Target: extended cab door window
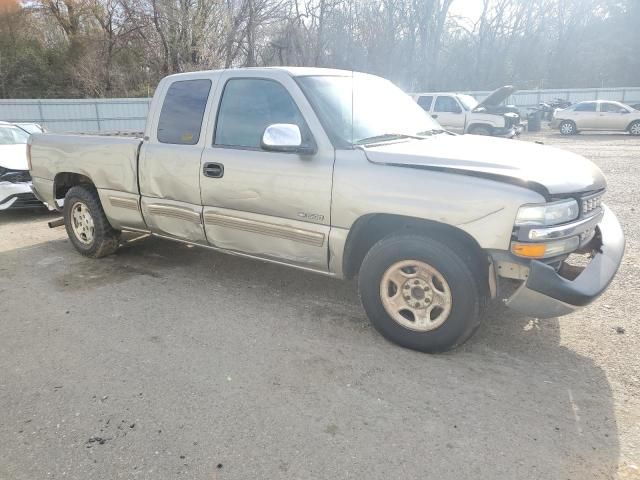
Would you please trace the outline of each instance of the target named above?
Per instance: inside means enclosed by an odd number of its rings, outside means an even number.
[[[157,135],[158,141],[162,143],[186,145],[196,145],[199,140],[205,110],[211,86],[211,81],[206,79],[176,81],[168,88],[159,118]]]
[[[277,82],[272,80],[243,78],[229,80],[225,86],[220,105],[217,120],[214,139],[214,145],[221,146],[260,149],[262,136],[266,128],[270,125],[279,123],[294,124],[298,126],[302,134],[304,144],[310,141],[308,132],[304,120],[295,103],[285,88]]]
[[[163,97],[158,98],[162,103],[158,117],[156,134],[144,142],[141,148],[139,159],[139,181],[141,196],[141,207],[147,227],[153,232],[199,243],[206,241],[201,219],[202,208],[200,194],[200,163],[204,146],[203,121],[210,93],[213,89],[214,77],[174,81],[168,85]]]

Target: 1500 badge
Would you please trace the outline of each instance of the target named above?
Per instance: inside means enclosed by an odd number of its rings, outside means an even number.
[[[315,221],[323,221],[325,217],[323,216],[325,215],[315,214],[310,214],[303,212],[298,212],[297,216],[306,220]]]

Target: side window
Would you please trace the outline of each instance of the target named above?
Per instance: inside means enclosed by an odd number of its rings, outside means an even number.
[[[430,111],[433,99],[433,96],[420,96],[417,103],[426,111],[428,112]]]
[[[438,96],[436,100],[434,108],[434,112],[440,112],[461,113],[461,109],[459,105],[456,100],[452,97],[448,96]]]
[[[613,103],[604,102],[600,104],[600,111],[603,112],[618,113],[622,110],[626,110],[625,108],[620,105]]]
[[[198,143],[200,135],[204,113],[211,86],[211,81],[206,79],[175,81],[169,88],[166,94],[159,118],[157,136],[159,142],[169,144],[194,145]]]
[[[574,110],[574,111],[595,112],[596,110],[596,103],[594,102],[585,102],[587,103],[582,103],[577,105]]]
[[[294,124],[298,125],[302,133],[303,143],[309,143],[309,138],[304,120],[295,103],[286,89],[279,82],[263,79],[231,79],[226,83],[219,108],[216,126],[214,144],[218,145],[251,148],[259,148],[265,130],[270,124],[283,123]]]

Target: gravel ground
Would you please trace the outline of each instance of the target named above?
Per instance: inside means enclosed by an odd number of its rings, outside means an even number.
[[[607,293],[594,305],[564,318],[538,321],[495,307],[473,340],[451,354],[432,356],[404,350],[385,341],[370,327],[358,301],[354,284],[154,239],[136,242],[100,262],[83,258],[73,250],[63,229],[47,229],[51,213],[0,213],[0,479],[278,479],[576,479],[640,479],[640,309],[638,305],[640,232],[638,227],[640,140],[621,135],[582,135],[568,139],[550,133],[524,137],[518,141],[539,140],[588,156],[602,168],[610,180],[607,201],[623,222],[628,242],[623,266]]]

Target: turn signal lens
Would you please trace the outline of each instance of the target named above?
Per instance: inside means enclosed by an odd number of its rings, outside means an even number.
[[[546,244],[542,243],[534,244],[514,243],[510,246],[513,254],[523,257],[532,258],[543,258],[545,254],[546,250]]]
[[[580,243],[580,239],[577,235],[566,239],[543,243],[528,243],[512,242],[511,247],[512,253],[518,256],[528,258],[546,258],[553,257],[572,252],[578,248]]]

